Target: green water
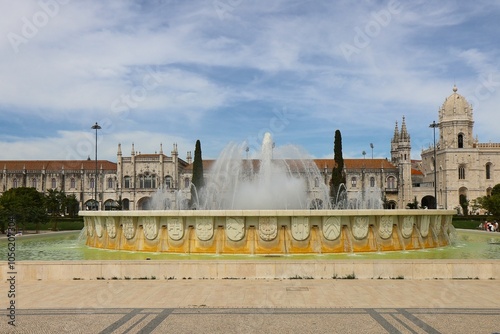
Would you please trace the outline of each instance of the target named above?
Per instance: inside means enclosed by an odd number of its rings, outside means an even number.
[[[500,233],[466,230],[457,230],[451,246],[433,249],[376,253],[337,254],[276,256],[226,255],[198,255],[119,251],[88,248],[80,236],[80,231],[51,233],[36,235],[25,235],[16,237],[15,244],[15,261],[34,260],[43,261],[78,260],[143,260],[147,258],[154,260],[266,260],[295,260],[306,259],[310,260],[365,259],[500,259]],[[7,254],[7,241],[4,236],[0,241],[0,249],[4,249],[5,258]]]

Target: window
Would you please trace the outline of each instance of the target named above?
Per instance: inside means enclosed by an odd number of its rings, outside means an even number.
[[[154,175],[148,174],[147,175],[143,175],[139,176],[139,188],[150,189],[156,188],[156,179]]]
[[[184,181],[184,188],[186,188],[186,189],[190,187],[190,182],[189,178],[185,178]]]
[[[54,189],[57,187],[57,183],[55,178],[52,178],[51,181],[51,188]]]
[[[18,182],[17,178],[14,178],[13,181],[13,188],[18,188]]]
[[[458,171],[459,180],[460,179],[465,179],[465,167],[463,166],[459,166]]]
[[[319,179],[317,176],[314,181],[314,185],[315,187],[319,187]]]
[[[95,185],[94,186],[95,181],[94,183],[94,178],[91,178],[90,181],[90,188],[93,189],[94,189]]]
[[[71,178],[70,183],[70,188],[75,189],[76,187],[76,182],[75,178]]]
[[[395,177],[391,176],[387,178],[387,188],[394,189],[396,188],[396,181]]]
[[[491,179],[491,163],[487,163],[486,166],[486,179]]]
[[[36,189],[37,187],[37,180],[38,179],[34,178],[32,179],[32,183],[31,187]]]
[[[112,189],[113,187],[113,180],[112,178],[108,178],[107,181],[107,187],[108,189]]]
[[[125,176],[124,179],[124,188],[131,188],[131,182],[130,184],[131,179],[130,176]]]
[[[375,187],[375,178],[374,177],[370,177],[370,187]]]
[[[172,182],[173,180],[171,176],[166,176],[165,179],[165,187],[166,189],[170,189],[171,188],[173,184]]]
[[[356,177],[352,177],[351,180],[351,185],[352,187],[356,187],[357,183],[357,181]]]
[[[459,134],[458,137],[458,148],[463,148],[463,134]]]

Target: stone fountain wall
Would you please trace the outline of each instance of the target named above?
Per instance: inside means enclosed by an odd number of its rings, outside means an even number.
[[[441,247],[449,244],[449,237],[453,210],[250,210],[173,210],[171,211],[83,211],[79,214],[84,217],[87,239],[86,244],[91,247],[118,250],[178,253],[231,254],[306,254],[391,251]]]

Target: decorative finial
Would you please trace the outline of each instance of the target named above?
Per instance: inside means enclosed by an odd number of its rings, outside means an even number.
[[[458,89],[456,85],[454,85],[453,88],[453,92],[457,92]]]

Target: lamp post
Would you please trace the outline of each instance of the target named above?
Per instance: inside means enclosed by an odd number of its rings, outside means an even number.
[[[434,191],[435,205],[435,209],[437,209],[437,179],[436,160],[436,137],[435,139],[436,127],[440,126],[438,122],[437,124],[434,120],[433,123],[428,126],[431,128],[433,128],[434,138],[434,163],[433,161],[434,169]]]
[[[95,176],[94,185],[95,195],[94,200],[95,206],[95,210],[99,210],[98,199],[97,195],[98,193],[97,189],[98,179],[97,172],[98,174],[98,170],[97,151],[97,131],[102,128],[100,127],[96,121],[95,125],[92,126],[91,129],[95,129]]]
[[[372,160],[373,158],[373,151],[374,147],[373,143],[370,143],[370,145],[372,153]]]

